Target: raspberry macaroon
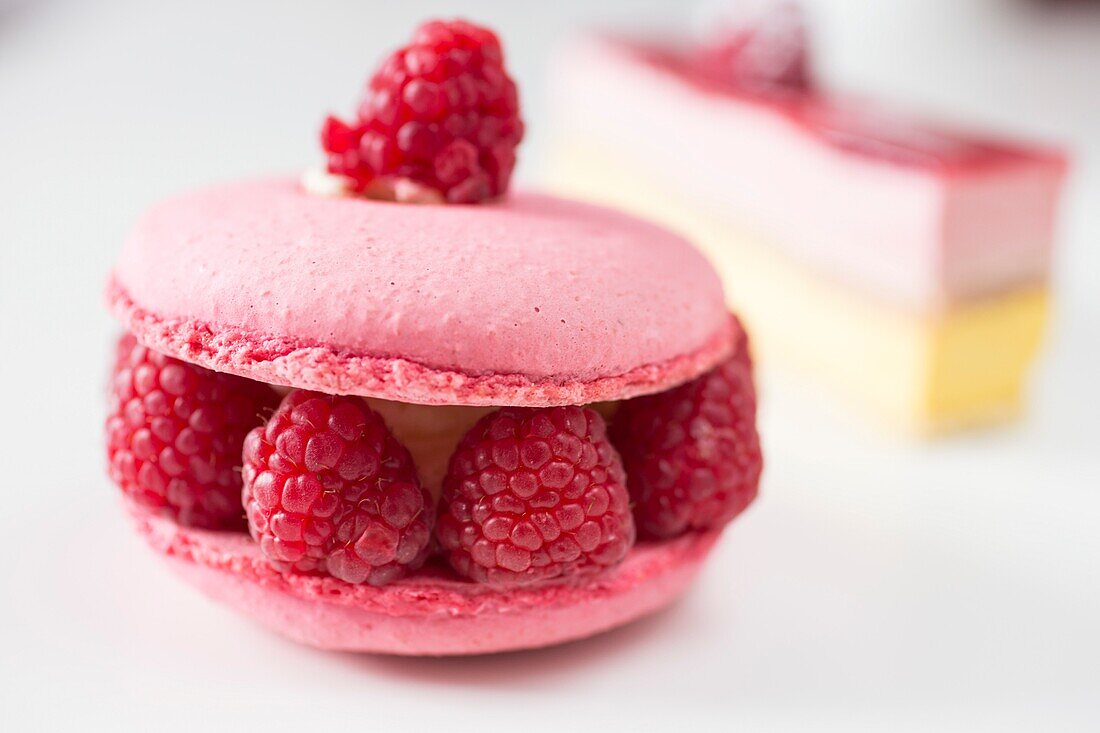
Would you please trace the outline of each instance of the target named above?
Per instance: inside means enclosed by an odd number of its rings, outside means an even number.
[[[501,44],[493,32],[464,21],[432,21],[415,32],[412,42],[384,59],[353,122],[325,122],[322,150],[329,172],[322,179],[269,177],[213,186],[156,204],[136,225],[116,263],[106,291],[110,307],[128,335],[108,432],[112,471],[142,537],[182,578],[213,598],[287,637],[319,648],[412,655],[470,654],[539,647],[589,636],[658,610],[685,593],[727,522],[755,496],[760,458],[745,336],[710,265],[688,242],[669,231],[605,208],[507,187],[523,125]],[[217,472],[178,472],[178,455],[199,425]],[[195,506],[223,509],[227,521],[207,521]],[[174,470],[172,488],[140,478]],[[183,371],[195,384],[177,395]]]

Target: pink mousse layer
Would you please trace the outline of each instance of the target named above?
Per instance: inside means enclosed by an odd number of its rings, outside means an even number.
[[[621,625],[668,605],[687,589],[718,537],[718,532],[691,534],[671,541],[638,544],[619,566],[582,581],[503,592],[458,579],[441,568],[427,567],[411,577],[380,588],[345,583],[334,578],[279,574],[268,565],[248,536],[183,528],[169,520],[134,509],[135,526],[153,548],[164,556],[182,577],[214,599],[296,641],[324,649],[415,655],[448,655],[485,653],[539,647],[582,638]]]
[[[674,48],[591,36],[565,48],[555,68],[553,110],[585,110],[585,114],[562,114],[558,123],[564,134],[631,166],[630,174],[648,174],[747,235],[753,236],[832,277],[903,305],[926,310],[1043,279],[1049,269],[1056,206],[1067,164],[1061,154],[946,130],[893,109],[820,91],[748,95],[699,79]]]
[[[277,384],[429,404],[567,404],[619,398],[663,389],[700,374],[728,355],[741,329],[726,311],[720,282],[708,263],[687,241],[662,229],[611,210],[535,194],[514,194],[502,203],[476,206],[415,206],[348,198],[326,198],[304,193],[295,181],[276,179],[226,185],[182,196],[153,207],[130,236],[116,265],[107,296],[121,321],[149,346],[211,368]]]

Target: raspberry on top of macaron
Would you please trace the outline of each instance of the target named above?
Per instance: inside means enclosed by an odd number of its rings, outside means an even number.
[[[132,237],[112,282],[112,304],[131,331],[119,342],[107,428],[110,474],[134,504],[179,526],[241,532],[233,549],[206,552],[232,568],[260,568],[281,578],[321,578],[347,587],[423,582],[419,597],[434,598],[441,572],[449,584],[501,593],[588,582],[625,564],[638,537],[656,544],[689,534],[714,534],[755,498],[762,465],[750,360],[742,327],[727,311],[718,278],[703,258],[677,235],[608,210],[528,193],[504,198],[524,130],[516,92],[495,33],[464,21],[433,21],[420,26],[410,43],[389,55],[372,77],[353,122],[327,118],[321,135],[329,173],[342,182],[344,196],[331,200],[278,181],[206,191],[155,210]],[[499,285],[472,296],[469,280],[474,275]],[[186,536],[185,549],[219,541],[200,533]],[[484,205],[415,207],[404,201]],[[623,588],[642,580],[624,568]],[[432,300],[416,289],[431,281]]]
[[[347,122],[330,115],[321,130],[321,143],[328,156],[327,171],[341,178],[352,191],[378,198],[429,202],[474,203],[502,196],[507,189],[516,160],[516,148],[524,134],[516,85],[505,69],[502,47],[493,31],[462,20],[448,21],[433,20],[418,27],[410,43],[390,53],[370,79],[353,121]]]

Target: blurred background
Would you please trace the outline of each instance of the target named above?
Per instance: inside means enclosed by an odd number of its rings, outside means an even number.
[[[9,730],[261,727],[333,718],[346,724],[409,720],[475,727],[497,714],[531,726],[643,720],[642,730],[696,718],[702,728],[750,724],[752,730],[1100,730],[1100,465],[1097,422],[1100,356],[1100,3],[993,0],[808,0],[818,67],[826,83],[967,123],[1065,145],[1074,167],[1062,212],[1055,270],[1056,311],[1024,421],[934,442],[911,442],[832,409],[798,384],[765,384],[761,419],[768,461],[761,499],[728,533],[693,594],[667,613],[590,641],[540,652],[467,660],[402,660],[319,653],[294,646],[210,604],[163,572],[128,529],[103,471],[100,435],[107,345],[115,328],[101,304],[101,289],[119,244],[142,209],[164,196],[207,183],[268,172],[298,172],[321,161],[316,132],[326,112],[349,113],[373,64],[426,17],[462,15],[497,28],[520,86],[529,135],[520,152],[520,184],[537,181],[547,152],[545,79],[554,46],[585,27],[688,29],[691,3],[680,0],[558,0],[554,2],[321,2],[0,0],[0,379],[6,387],[0,442],[4,447],[0,632],[0,727]]]

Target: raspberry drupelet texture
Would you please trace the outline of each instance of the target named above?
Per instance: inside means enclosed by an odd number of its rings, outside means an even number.
[[[689,530],[721,527],[746,508],[756,496],[762,465],[762,455],[755,425],[756,401],[748,352],[743,337],[734,356],[709,373],[669,391],[625,401],[615,416],[611,432],[612,440],[622,455],[639,533],[652,538],[671,538]]]
[[[428,553],[434,514],[429,496],[421,486],[409,452],[393,436],[382,419],[360,398],[296,390],[288,394],[266,425],[250,432],[244,443],[243,500],[251,533],[268,559],[280,570],[331,575],[347,582],[381,585],[396,579],[422,564]]]
[[[345,177],[354,191],[389,198],[405,198],[402,184],[412,183],[417,193],[406,198],[469,203],[500,196],[506,191],[516,159],[515,149],[523,136],[516,85],[505,70],[500,42],[492,31],[461,20],[437,21],[427,22],[418,28],[410,44],[392,53],[371,77],[354,122],[347,123],[330,116],[322,127],[321,143],[328,156],[328,172]]]
[[[192,365],[147,349],[128,334],[118,340],[106,427],[109,474],[126,495],[141,505],[171,515],[183,524],[210,529],[244,529],[245,521],[241,501],[241,448],[246,434],[276,408],[278,396],[266,385]]]
[[[607,439],[604,419],[594,410],[578,407],[528,408],[506,407],[481,419],[463,439],[451,459],[444,485],[435,537],[452,567],[463,576],[504,589],[597,570],[619,563],[634,543],[635,533],[620,457]]]

